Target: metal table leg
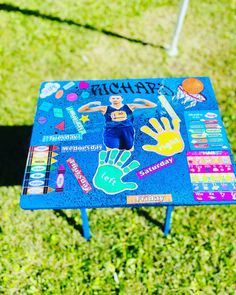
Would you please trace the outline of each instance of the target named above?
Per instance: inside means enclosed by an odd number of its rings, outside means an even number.
[[[86,240],[90,240],[90,230],[88,216],[86,210],[87,209],[81,209],[80,208],[82,221],[83,235]]]
[[[171,215],[174,208],[174,206],[167,206],[166,213],[166,215],[164,227],[164,236],[167,236],[170,231],[171,223]]]

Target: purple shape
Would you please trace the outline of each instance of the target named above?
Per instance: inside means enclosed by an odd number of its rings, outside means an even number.
[[[78,99],[78,95],[75,93],[72,93],[68,94],[66,98],[67,98],[67,100],[72,102],[77,100]]]
[[[43,116],[42,116],[38,118],[38,123],[43,124],[45,124],[47,122],[47,118]]]
[[[191,165],[190,163],[189,168],[190,173],[225,173],[232,173],[234,172],[233,167],[231,164],[223,164],[219,165],[215,164],[209,165]]]
[[[84,81],[81,81],[79,84],[80,89],[87,89],[88,88],[90,84]]]
[[[236,201],[236,192],[231,192],[233,191],[228,192],[224,191],[226,192],[221,191],[221,192],[216,191],[214,192],[194,192],[194,199],[197,201]]]
[[[162,169],[174,163],[174,158],[172,157],[168,157],[163,160],[153,164],[138,171],[136,173],[139,179],[141,179]]]

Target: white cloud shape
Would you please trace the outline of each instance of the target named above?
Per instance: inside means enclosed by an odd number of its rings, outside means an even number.
[[[43,89],[42,89],[39,97],[42,98],[44,98],[51,95],[57,91],[60,87],[60,84],[59,83],[55,83],[49,82],[45,84]]]

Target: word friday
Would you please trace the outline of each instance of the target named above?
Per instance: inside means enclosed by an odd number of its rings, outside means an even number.
[[[105,95],[110,95],[129,94],[152,94],[161,92],[163,95],[172,96],[174,95],[174,93],[170,88],[163,84],[159,83],[149,82],[148,81],[142,82],[140,81],[135,83],[131,82],[116,82],[97,84],[91,85],[91,94],[95,96],[100,95],[100,96]]]
[[[139,195],[133,196],[135,195],[129,196],[127,196],[127,204],[138,204],[153,203],[168,202],[172,202],[172,195],[170,194],[145,194],[143,195]]]
[[[136,172],[137,175],[139,179],[143,178],[149,175],[154,173],[159,170],[168,166],[174,163],[174,159],[173,157],[169,157],[161,161],[144,168],[143,169]]]

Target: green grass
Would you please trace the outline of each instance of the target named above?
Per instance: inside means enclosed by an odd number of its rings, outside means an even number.
[[[19,208],[20,186],[0,187],[0,294],[205,294],[235,294],[236,286],[236,258],[235,227],[236,213],[234,206],[225,206],[176,208],[173,217],[172,233],[165,239],[158,223],[164,220],[165,208],[147,208],[143,209],[151,218],[146,218],[138,210],[112,209],[88,210],[93,239],[87,243],[76,228],[81,224],[79,211],[75,210],[64,211],[76,226],[71,225],[61,216],[52,211],[24,211]],[[157,1],[84,1],[26,1],[7,1],[7,4],[30,10],[38,10],[42,14],[54,16],[98,28],[94,30],[17,12],[0,11],[0,126],[32,125],[33,121],[39,86],[42,80],[123,78],[130,77],[198,76],[207,76],[211,77],[233,151],[236,152],[236,114],[235,1],[191,0],[180,41],[178,57],[169,58],[165,51],[158,46],[168,44],[172,34],[179,2],[167,0]],[[104,34],[100,30],[107,30],[127,37],[158,45],[156,47],[148,46]]]

